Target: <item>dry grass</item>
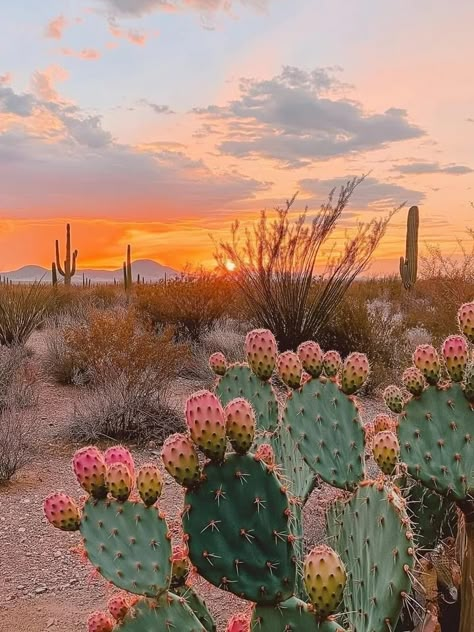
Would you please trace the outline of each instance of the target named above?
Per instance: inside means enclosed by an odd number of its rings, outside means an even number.
[[[32,435],[34,427],[34,420],[32,415],[18,408],[5,408],[0,413],[0,484],[10,480],[14,474],[30,460],[31,455]]]
[[[6,285],[2,287],[0,294],[0,345],[15,345],[24,344],[36,328],[40,326],[46,316],[48,310],[53,303],[53,294],[52,289],[37,283],[29,285]]]

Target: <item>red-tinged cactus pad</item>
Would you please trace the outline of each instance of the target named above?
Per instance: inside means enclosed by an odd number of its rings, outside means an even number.
[[[263,381],[256,376],[246,364],[235,364],[229,367],[224,377],[220,378],[216,387],[216,394],[224,406],[234,399],[240,397],[248,401],[253,407],[256,419],[256,428],[260,431],[271,431],[275,430],[278,424],[278,403],[274,390],[269,382]]]
[[[148,600],[142,599],[138,601],[114,632],[206,632],[206,628],[201,623],[183,598],[171,593],[165,593],[155,600]]]
[[[140,502],[90,499],[85,503],[80,528],[88,558],[104,577],[120,589],[136,594],[152,597],[156,597],[168,588],[171,578],[171,551],[170,536],[166,522],[155,506],[147,507]]]
[[[376,435],[373,442],[373,455],[375,461],[385,475],[392,476],[399,461],[400,450],[397,437],[392,431],[383,431]]]
[[[89,446],[79,450],[74,454],[72,464],[73,470],[79,483],[83,489],[96,498],[104,498],[107,494],[107,489],[105,481],[106,469],[106,465],[103,454],[94,446]]]
[[[245,342],[245,349],[249,365],[256,376],[263,380],[268,380],[271,376],[275,367],[277,355],[277,344],[274,335],[270,330],[264,329],[258,329],[252,331],[247,334]]]
[[[464,372],[469,360],[469,351],[466,339],[462,336],[458,335],[452,335],[445,340],[442,346],[442,352],[444,359],[446,368],[451,379],[456,382],[461,382],[464,376]]]
[[[375,434],[385,431],[390,431],[395,432],[398,425],[397,420],[390,416],[384,413],[379,413],[373,420],[373,425]]]
[[[223,463],[208,462],[204,468],[202,481],[200,485],[187,491],[182,519],[183,530],[189,538],[188,543],[190,560],[201,576],[214,585],[251,601],[263,603],[274,603],[285,600],[293,594],[296,571],[290,525],[291,515],[288,496],[275,474],[260,461],[256,461],[253,454],[241,455],[230,453]]]
[[[365,436],[358,410],[352,398],[343,393],[335,382],[331,381],[312,380],[297,391],[293,392],[285,407],[282,423],[287,428],[308,466],[326,482],[341,489],[353,490],[364,477]]]
[[[145,504],[145,505],[150,506],[156,503],[162,492],[163,486],[163,479],[160,470],[154,464],[145,464],[138,470],[136,483],[140,497]]]
[[[294,389],[299,388],[301,381],[303,370],[302,364],[297,354],[291,351],[286,351],[278,356],[277,362],[278,372],[281,379],[287,386]]]
[[[120,445],[116,445],[109,448],[104,452],[104,459],[107,466],[109,466],[115,463],[121,463],[126,465],[133,479],[135,475],[135,467],[134,460],[131,453],[126,447]]]
[[[228,622],[226,629],[226,632],[250,632],[250,615],[242,613],[237,613],[232,616]]]
[[[426,344],[418,346],[413,354],[413,360],[414,364],[423,374],[429,384],[435,384],[439,381],[441,369],[441,366],[438,354],[435,348],[431,345]]]
[[[395,488],[385,485],[380,481],[365,481],[347,503],[336,501],[327,514],[328,539],[341,558],[348,573],[342,609],[346,615],[350,629],[359,632],[375,631],[388,632],[396,627],[403,605],[403,594],[410,594],[411,586],[410,576],[415,564],[411,527],[405,508],[405,503]]]
[[[319,344],[313,341],[306,341],[299,345],[297,352],[305,371],[313,378],[318,378],[321,374],[323,370],[323,360],[324,354]]]
[[[194,444],[189,436],[179,433],[175,433],[167,438],[163,444],[161,454],[164,465],[169,474],[181,485],[187,487],[191,487],[199,482],[201,475],[198,456]]]
[[[79,529],[81,517],[80,512],[74,500],[65,494],[60,492],[49,495],[44,502],[44,514],[50,523],[57,528],[66,531],[75,531]]]
[[[114,619],[119,622],[124,619],[127,614],[130,607],[130,603],[126,595],[116,594],[110,598],[107,604],[107,608]]]
[[[127,500],[131,492],[133,481],[131,474],[127,466],[121,462],[116,462],[111,465],[107,466],[106,475],[106,481],[107,487],[111,495],[116,499],[120,501],[124,501]]]
[[[325,353],[323,359],[323,364],[324,374],[328,377],[333,378],[337,376],[342,367],[342,360],[340,354],[334,350],[330,350]]]
[[[255,415],[251,404],[243,398],[238,398],[231,401],[224,409],[227,431],[227,435],[232,446],[235,451],[241,454],[245,454],[251,447],[254,439],[256,424]]]
[[[218,398],[211,391],[202,390],[190,396],[186,403],[186,408],[185,412],[187,425],[192,439],[199,449],[209,458],[215,460],[220,460],[224,457],[226,446],[226,422],[223,408]]]
[[[88,632],[112,632],[115,624],[113,619],[107,614],[102,612],[94,612],[89,616],[87,626],[88,624]]]
[[[384,391],[383,396],[384,401],[387,406],[393,413],[398,414],[402,412],[403,408],[404,400],[402,392],[397,386],[393,385],[388,385]]]
[[[275,606],[264,606],[257,604],[253,611],[251,626],[251,632],[344,632],[343,628],[333,620],[327,619],[323,621],[317,621],[313,607],[295,597],[293,597],[286,601]]]
[[[412,395],[416,397],[421,395],[426,386],[426,382],[423,373],[416,367],[408,367],[404,372],[402,376],[402,382],[404,386]]]
[[[462,305],[458,311],[458,319],[459,327],[461,331],[468,339],[472,343],[474,343],[474,302],[470,302]]]
[[[174,545],[172,552],[172,574],[171,587],[172,589],[185,584],[191,569],[191,565],[189,560],[187,548],[181,545]]]
[[[410,475],[435,491],[459,501],[465,500],[474,490],[474,450],[472,441],[474,434],[474,410],[464,393],[461,385],[454,383],[442,389],[435,386],[428,387],[420,397],[409,400],[404,407],[400,420],[398,431],[402,462],[406,464]]]
[[[346,571],[343,563],[338,554],[332,549],[325,545],[319,545],[313,549],[305,558],[304,562],[303,577],[306,590],[309,598],[315,609],[316,616],[320,621],[325,619],[329,616],[335,614],[343,598],[343,593],[346,581]]]
[[[210,367],[215,374],[219,376],[225,375],[227,368],[228,364],[226,359],[223,353],[218,352],[211,355],[209,359],[209,363]]]
[[[351,353],[345,360],[342,368],[341,387],[343,392],[349,395],[356,393],[363,386],[367,379],[369,374],[369,363],[366,355],[361,353]]]

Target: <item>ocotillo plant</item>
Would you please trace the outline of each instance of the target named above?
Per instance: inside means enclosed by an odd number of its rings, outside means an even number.
[[[407,222],[406,247],[406,252],[405,257],[400,257],[400,275],[405,289],[409,290],[413,288],[415,284],[417,276],[418,244],[419,210],[417,206],[412,206],[409,210]]]
[[[64,279],[64,284],[67,286],[71,285],[71,280],[76,272],[76,265],[78,253],[77,249],[71,252],[71,237],[70,224],[67,224],[66,231],[66,256],[62,266],[61,264],[60,257],[59,240],[56,240],[56,267],[58,272]]]
[[[127,247],[127,257],[126,262],[123,262],[124,286],[126,291],[130,290],[133,284],[132,272],[131,259],[131,247],[129,244]]]

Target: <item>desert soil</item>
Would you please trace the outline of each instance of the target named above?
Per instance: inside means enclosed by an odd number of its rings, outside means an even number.
[[[41,371],[41,360],[44,350],[42,335],[36,334],[30,345],[39,373],[39,403],[34,412],[36,429],[34,457],[7,486],[0,487],[0,632],[62,632],[86,630],[87,615],[97,609],[105,609],[107,597],[114,589],[93,572],[91,566],[82,559],[77,549],[80,539],[77,533],[70,534],[54,530],[43,517],[42,500],[52,491],[61,490],[78,498],[81,494],[70,467],[72,455],[79,446],[70,443],[66,438],[78,389],[74,387],[54,385]],[[248,609],[248,604],[198,579],[197,585],[222,631],[232,613]],[[323,539],[324,507],[333,494],[331,489],[324,486],[314,492],[305,509],[305,541],[307,546],[311,546]],[[172,531],[177,532],[178,515],[182,505],[182,491],[164,471],[166,484],[160,505],[169,519]],[[143,450],[129,445],[138,463],[154,461],[160,465],[155,446]],[[363,401],[363,416],[371,417],[380,407],[380,402]]]

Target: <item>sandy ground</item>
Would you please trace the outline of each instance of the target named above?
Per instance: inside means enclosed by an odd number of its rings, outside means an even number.
[[[43,375],[40,379],[40,395],[35,417],[37,423],[36,452],[30,464],[22,470],[9,485],[0,488],[0,632],[46,632],[86,630],[85,623],[90,612],[105,608],[106,598],[114,590],[91,572],[91,566],[83,561],[75,550],[80,540],[78,534],[60,532],[52,528],[43,517],[42,504],[44,497],[53,491],[62,490],[76,497],[82,495],[70,467],[71,458],[77,446],[66,442],[65,436],[78,392],[78,388],[53,385]],[[199,580],[197,588],[208,604],[221,630],[232,613],[249,608],[247,604]],[[305,542],[308,547],[323,539],[323,505],[334,492],[325,486],[314,492],[305,509]],[[182,490],[165,474],[166,483],[160,506],[165,512],[172,525],[177,523],[177,517],[182,505]],[[131,450],[139,464],[148,461],[160,462],[152,449],[135,449],[132,445]],[[37,335],[33,342],[34,355],[39,365],[43,349],[41,335]],[[363,405],[368,416],[373,415],[380,406],[369,401]]]

